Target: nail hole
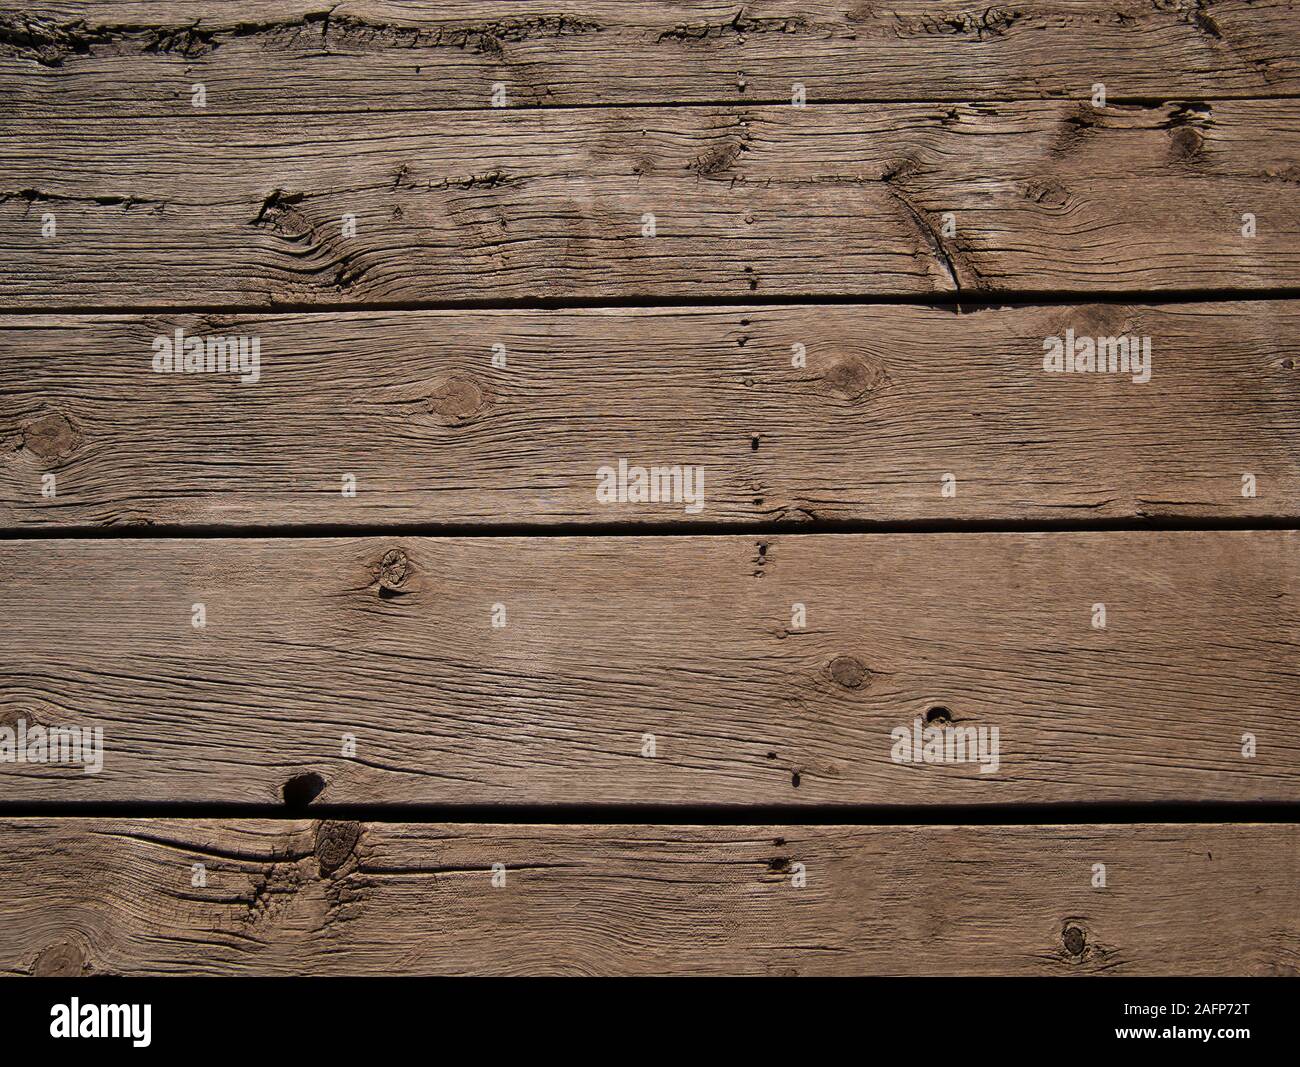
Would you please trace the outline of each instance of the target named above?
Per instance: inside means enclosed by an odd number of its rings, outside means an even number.
[[[751,437],[751,451],[758,451],[759,447],[759,437]]]
[[[791,783],[794,788],[799,788],[801,783],[801,776],[799,771],[792,771],[791,776]]]
[[[926,711],[925,718],[926,725],[945,725],[949,724],[954,720],[951,712],[948,708],[941,706],[933,706]]]
[[[321,775],[314,772],[310,772],[295,776],[287,781],[283,787],[283,798],[286,806],[296,808],[305,807],[320,795],[326,787],[325,779]]]

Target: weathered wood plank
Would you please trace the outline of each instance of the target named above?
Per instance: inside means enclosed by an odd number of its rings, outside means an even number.
[[[343,315],[0,317],[0,524],[11,527],[143,523],[210,526],[377,523],[719,522],[789,520],[1048,520],[1061,517],[1286,517],[1300,516],[1300,302],[1266,301],[1176,305],[1099,305],[989,309],[960,315],[927,307],[860,306],[509,312],[348,313]],[[1044,338],[1078,334],[1151,337],[1150,381],[1136,383],[1133,374],[1044,373]],[[176,327],[189,336],[247,336],[259,339],[258,381],[241,384],[239,373],[155,374],[153,338],[173,339]],[[632,465],[689,464],[704,467],[703,500],[697,511],[676,500],[601,504],[597,471],[624,458]],[[1242,496],[1242,474],[1255,475],[1255,496]],[[342,497],[344,474],[356,478],[357,495]],[[493,345],[504,345],[505,368],[492,366]],[[944,495],[942,476],[956,477],[956,496]],[[795,367],[796,344],[805,346],[806,366]]]
[[[0,764],[0,799],[31,801],[211,801],[279,803],[286,783],[308,773],[323,778],[322,803],[802,803],[880,804],[1300,800],[1300,572],[1296,531],[1221,533],[1103,533],[624,538],[10,540],[0,550],[0,708],[6,724],[103,726],[105,755],[99,774],[69,763]],[[926,715],[953,741],[938,707],[960,727],[982,729],[985,757],[998,730],[998,759],[908,763],[912,726]],[[205,604],[204,629],[193,626],[193,604]]]
[[[151,307],[581,298],[919,294],[956,291],[1060,293],[1300,286],[1300,101],[1218,101],[1096,108],[1081,103],[915,104],[445,112],[413,120],[401,114],[212,117],[187,124],[168,119],[0,121],[0,306],[14,309]],[[1257,235],[1242,236],[1245,214],[1256,215]]]
[[[0,825],[0,971],[9,974],[620,974],[1295,975],[1300,969],[1300,921],[1294,908],[1300,839],[1295,825],[1178,825],[878,827],[760,826],[715,827],[426,825],[244,821],[114,820],[8,819]],[[1106,888],[1093,887],[1098,862],[1106,865]],[[493,864],[504,864],[504,884],[493,887]],[[204,885],[195,886],[195,864],[203,864]]]
[[[948,100],[1089,95],[1099,81],[1113,98],[1297,93],[1300,89],[1300,11],[1294,0],[1215,0],[1214,5],[1176,0],[1025,0],[1003,8],[907,0],[881,8],[860,2],[628,2],[624,0],[547,0],[547,4],[458,0],[434,4],[253,0],[224,11],[205,0],[39,2],[0,17],[0,95],[14,114],[42,119],[62,114],[179,116],[191,110],[192,85],[205,84],[209,112],[282,112],[490,107],[494,83],[504,85],[510,107],[660,102],[789,101],[798,82],[811,100]]]

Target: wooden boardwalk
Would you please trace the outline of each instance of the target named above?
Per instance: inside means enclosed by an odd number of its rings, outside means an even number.
[[[1300,968],[1300,0],[1032,0],[1002,9],[922,2],[360,2],[36,1],[0,19],[0,974],[738,974],[1283,975]]]

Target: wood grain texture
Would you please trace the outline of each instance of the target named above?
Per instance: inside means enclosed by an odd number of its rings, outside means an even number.
[[[327,784],[321,803],[568,804],[1007,804],[1035,802],[1300,800],[1299,532],[1229,532],[566,538],[159,539],[5,541],[0,564],[0,711],[6,723],[102,725],[106,744],[101,774],[65,764],[6,764],[0,798],[9,801],[212,801],[278,804],[290,778],[316,772]],[[895,762],[891,732],[942,706],[958,726],[999,729],[1000,764]],[[206,629],[192,627],[192,604],[206,605]],[[1092,628],[1095,603],[1106,604],[1106,629]],[[1243,757],[1243,734],[1254,734],[1258,754]],[[804,604],[806,628],[797,627],[792,605]],[[505,627],[492,626],[494,606],[504,607]],[[356,738],[356,754],[344,756],[345,734]]]
[[[790,101],[794,83],[804,84],[809,99],[947,100],[1086,95],[1101,81],[1112,98],[1300,93],[1300,10],[1293,0],[1022,0],[1000,7],[906,0],[883,7],[857,2],[629,2],[622,0],[409,3],[255,0],[222,6],[201,0],[38,2],[0,16],[0,95],[17,115],[179,115],[189,110],[192,84],[206,84],[210,112],[281,112],[489,107],[493,83],[504,84],[511,107],[638,103]]]
[[[6,819],[0,822],[0,881],[24,890],[0,895],[0,974],[619,974],[1295,975],[1300,968],[1300,922],[1294,909],[1300,838],[1295,825],[1176,825],[879,827],[757,826],[711,827],[434,825],[111,820]],[[1107,888],[1091,888],[1095,863],[1107,864]],[[492,864],[505,864],[505,885],[492,887]],[[206,866],[206,886],[192,886],[195,863]],[[791,884],[799,864],[807,885]]]
[[[1013,0],[1011,5],[533,0],[420,2],[44,0],[0,14],[0,685],[0,804],[28,815],[0,817],[0,975],[109,974],[1300,974],[1300,826],[1275,824],[1140,825],[1034,825],[1058,804],[1300,803],[1300,530],[982,533],[962,524],[1158,518],[1283,526],[1300,517],[1300,191],[1300,0]],[[1150,337],[1152,375],[1044,373],[1045,337]],[[257,376],[155,373],[156,338],[256,337]],[[601,469],[621,463],[703,471],[703,500],[608,504],[596,492]],[[988,805],[1017,826],[780,825],[865,818],[904,805]],[[50,761],[37,734],[101,728],[102,766]],[[744,534],[811,521],[900,524],[910,532]],[[610,825],[447,824],[447,818],[531,820],[538,812]],[[125,524],[187,536],[102,537],[92,528]],[[414,824],[305,819],[339,814],[426,819]],[[227,811],[288,819],[135,818]],[[754,825],[615,825],[637,817]],[[423,536],[574,531],[618,536]]]
[[[15,309],[90,308],[498,301],[552,298],[781,297],[800,294],[902,296],[956,291],[1057,293],[1261,289],[1300,285],[1300,102],[1228,100],[1094,107],[1076,102],[719,107],[449,112],[428,115],[212,116],[181,122],[171,119],[0,121],[0,307]],[[1246,213],[1257,216],[1257,236],[1241,235]],[[642,236],[646,215],[655,215],[655,237]],[[48,215],[56,220],[57,236],[41,236]],[[356,216],[356,235],[344,236],[345,216]]]
[[[0,319],[0,523],[10,528],[128,523],[205,526],[409,523],[673,523],[832,520],[1037,520],[1158,516],[1296,518],[1300,513],[1300,302],[1268,301],[1175,305],[1099,305],[989,309],[960,315],[938,308],[893,306],[313,314],[257,316],[11,317]],[[705,468],[704,503],[698,512],[669,501],[609,505],[597,502],[597,470],[622,458],[633,464],[697,464]],[[1080,336],[1151,336],[1151,381],[1120,374],[1049,374],[1042,370],[1043,340],[1072,328]],[[188,336],[257,336],[260,340],[260,379],[243,385],[236,374],[153,373],[153,337],[173,337],[177,326]],[[1255,474],[1256,496],[1242,497],[1242,473]],[[357,496],[341,497],[343,474],[357,479]],[[956,497],[941,495],[943,474],[957,477]],[[42,476],[53,473],[57,497],[42,496]],[[495,344],[505,345],[506,368],[491,366]],[[795,344],[806,348],[806,367],[792,366]]]

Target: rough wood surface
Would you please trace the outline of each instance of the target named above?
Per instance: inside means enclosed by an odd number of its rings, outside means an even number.
[[[1300,0],[1027,0],[1010,4],[521,0],[506,2],[44,0],[0,13],[0,532],[0,822],[0,974],[1300,974],[1297,825],[1040,825],[1025,804],[1300,802],[1300,531],[1276,529],[1300,518],[1300,241]],[[876,805],[993,805],[1019,826],[447,825],[446,818],[563,819],[594,810],[605,823],[729,807],[724,819],[870,819]],[[1043,372],[1044,340],[1065,335],[1151,338],[1151,377]],[[186,336],[257,339],[257,372],[156,374],[157,344]],[[1152,518],[1274,526],[1229,532],[973,532],[964,523]],[[696,498],[610,504],[597,492],[602,467],[684,468]],[[957,524],[962,533],[799,534],[808,520]],[[73,727],[103,730],[102,760],[69,750]],[[124,523],[188,536],[66,536]],[[140,819],[196,813],[288,814],[285,820]],[[395,815],[424,823],[317,821],[300,816]],[[501,531],[624,535],[415,537]]]
[[[0,894],[0,974],[621,974],[1294,975],[1300,972],[1300,922],[1294,909],[1300,838],[1293,824],[911,827],[728,826],[717,827],[421,825],[245,821],[7,819],[0,822],[0,882],[23,890]],[[1093,888],[1098,863],[1106,865],[1106,888]],[[493,864],[504,864],[504,885],[493,887]],[[203,864],[205,885],[195,886],[194,864]]]
[[[209,112],[286,112],[489,107],[494,83],[506,86],[508,106],[790,100],[797,82],[811,99],[998,99],[1055,95],[1083,98],[1101,81],[1113,98],[1297,93],[1300,89],[1300,10],[1293,0],[1022,0],[1002,6],[904,0],[884,6],[853,2],[628,2],[624,0],[405,3],[256,0],[221,6],[202,0],[38,2],[0,16],[0,96],[16,114],[44,119],[53,114],[184,116],[196,81],[207,85]]]
[[[285,783],[308,773],[322,776],[321,803],[565,804],[774,803],[896,804],[1300,800],[1300,532],[1230,532],[563,538],[164,539],[8,541],[0,549],[0,712],[7,723],[102,725],[106,755],[98,775],[68,764],[8,764],[0,778],[0,800],[217,802],[280,803]],[[958,726],[999,729],[999,764],[898,762],[892,734],[938,707]],[[192,627],[193,604],[205,604],[205,629]],[[1094,628],[1095,604],[1105,604],[1106,629]],[[1254,736],[1256,755],[1243,755],[1244,734]]]
[[[0,319],[0,525],[30,527],[129,523],[239,525],[422,523],[674,523],[790,520],[1037,520],[1149,516],[1296,517],[1300,512],[1300,302],[1268,301],[1177,305],[1095,305],[985,310],[959,315],[936,308],[889,306],[530,312],[373,312],[260,316],[14,317]],[[1049,374],[1042,370],[1043,340],[1072,328],[1080,335],[1151,336],[1151,380],[1142,384],[1123,374]],[[704,504],[697,512],[671,501],[606,505],[597,501],[597,470],[622,458],[633,464],[693,464],[705,467]],[[154,374],[152,338],[252,335],[260,339],[260,378],[242,385],[237,374]],[[357,481],[356,497],[341,496],[346,472]],[[1242,496],[1244,473],[1254,474],[1256,496]],[[942,495],[945,473],[956,476],[956,496]],[[491,366],[497,344],[505,347],[506,368]],[[56,497],[42,495],[44,475],[53,473]],[[794,367],[794,344],[806,348],[806,367]]]
[[[214,116],[185,124],[170,119],[0,120],[0,307],[15,309],[96,308],[522,300],[545,298],[778,297],[801,294],[902,296],[957,291],[1068,293],[1274,288],[1300,285],[1300,102],[1227,100],[1093,107],[1088,103],[907,104],[486,111],[405,115]],[[1257,235],[1242,236],[1245,214],[1256,216]]]

